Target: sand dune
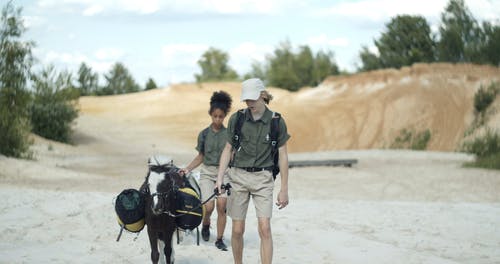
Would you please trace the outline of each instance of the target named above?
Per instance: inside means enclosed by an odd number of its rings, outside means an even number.
[[[398,71],[390,70],[327,79],[320,87],[304,89],[296,94],[270,87],[275,99],[270,106],[286,116],[292,138],[290,142],[290,160],[356,158],[360,162],[352,168],[334,167],[290,168],[290,206],[283,210],[274,209],[272,223],[275,248],[274,263],[347,263],[500,263],[500,228],[500,173],[496,171],[463,168],[461,164],[474,158],[468,154],[453,152],[473,118],[472,97],[479,86],[500,78],[499,69],[484,66],[435,64],[431,65],[418,65]],[[20,160],[0,156],[0,229],[0,263],[149,263],[149,247],[146,232],[142,232],[136,240],[133,234],[125,233],[119,243],[115,242],[119,229],[113,208],[113,198],[124,188],[138,188],[145,178],[147,157],[156,154],[170,155],[178,166],[184,166],[195,156],[195,138],[199,130],[208,124],[208,99],[213,91],[222,89],[232,94],[235,101],[234,110],[245,106],[238,101],[239,83],[206,83],[201,85],[185,84],[134,94],[103,97],[83,97],[80,101],[81,111],[75,127],[74,145],[62,144],[34,136],[34,160]],[[212,240],[195,246],[193,234],[187,234],[180,245],[175,245],[177,264],[233,263],[231,252],[216,251]],[[430,151],[388,150],[379,149],[390,143],[401,128],[431,128]],[[259,263],[259,242],[254,213],[250,208],[246,231],[244,263]],[[499,127],[500,114],[492,110],[488,126]],[[230,243],[230,220],[226,230],[226,241]]]
[[[400,70],[384,70],[359,74],[345,77],[329,77],[317,88],[302,89],[297,94],[274,88],[269,89],[275,98],[270,107],[284,115],[293,136],[289,144],[289,151],[294,152],[302,152],[350,149],[384,148],[391,145],[402,129],[413,130],[417,132],[430,129],[431,137],[428,150],[455,151],[464,137],[464,133],[474,119],[473,96],[481,85],[486,86],[493,81],[500,81],[500,69],[490,66],[438,64],[417,64]],[[237,102],[232,111],[245,107],[239,101],[239,83],[204,83],[199,85],[192,84],[176,85],[168,88],[134,94],[108,97],[83,97],[80,102],[82,113],[116,118],[123,121],[134,122],[138,125],[144,122],[154,126],[160,131],[179,139],[181,143],[192,145],[200,127],[208,124],[207,116],[208,100],[214,90],[227,90]],[[495,113],[490,126],[500,129],[500,113]]]

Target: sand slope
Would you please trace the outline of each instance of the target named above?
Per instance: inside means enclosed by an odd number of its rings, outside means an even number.
[[[289,144],[289,151],[296,152],[350,149],[383,148],[391,145],[403,128],[417,132],[429,129],[431,134],[428,150],[455,151],[460,144],[466,130],[474,120],[473,97],[481,85],[486,86],[495,81],[500,81],[500,68],[463,64],[417,64],[399,70],[383,70],[347,76],[331,77],[325,80],[319,87],[299,90],[296,94],[279,89],[269,88],[275,99],[271,104],[272,109],[282,113],[285,117],[293,137]],[[199,128],[209,124],[207,113],[209,97],[214,90],[227,90],[236,101],[233,111],[245,106],[239,101],[239,83],[205,83],[198,85],[193,84],[177,85],[164,89],[126,95],[107,97],[85,97],[80,100],[82,114],[111,117],[128,122],[145,122],[156,127],[160,131],[179,139],[180,143],[189,144],[195,140]],[[500,112],[493,113],[491,126],[500,130]]]

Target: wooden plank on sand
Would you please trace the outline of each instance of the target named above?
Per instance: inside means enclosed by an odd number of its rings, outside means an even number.
[[[357,159],[343,159],[341,160],[337,159],[335,160],[331,159],[329,160],[305,160],[293,161],[289,161],[289,168],[297,167],[301,167],[322,166],[340,166],[351,167],[352,165],[357,163]]]

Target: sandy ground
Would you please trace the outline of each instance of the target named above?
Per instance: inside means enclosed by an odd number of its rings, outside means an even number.
[[[317,149],[307,152],[294,142],[296,151],[290,153],[290,160],[355,158],[359,163],[353,167],[315,167],[290,169],[290,206],[283,210],[274,209],[272,223],[275,250],[274,263],[500,263],[500,171],[463,168],[461,164],[474,158],[468,155],[454,152],[389,150],[327,150]],[[144,231],[136,238],[136,234],[124,233],[119,243],[115,241],[119,230],[113,206],[113,198],[124,188],[138,188],[145,177],[147,157],[158,154],[171,156],[179,167],[187,164],[195,155],[192,131],[196,131],[209,122],[204,102],[198,97],[175,97],[182,92],[174,89],[163,89],[145,93],[141,96],[130,95],[101,98],[83,98],[79,117],[75,129],[75,145],[66,145],[35,137],[35,160],[18,160],[0,156],[0,220],[3,224],[0,228],[0,263],[149,263],[149,242]],[[215,229],[210,240],[196,247],[194,234],[186,234],[179,245],[175,245],[176,264],[232,263],[232,252],[220,252],[213,246]],[[251,208],[247,222],[244,257],[244,263],[259,263],[259,242],[254,212]],[[193,95],[199,88],[187,85],[183,93]],[[278,102],[275,110],[290,113],[294,112]],[[219,84],[200,92],[206,99]],[[193,112],[199,114],[181,124],[182,116]],[[276,99],[298,96],[277,91]],[[237,94],[238,84],[226,84],[228,89]],[[225,238],[229,245],[231,225],[229,220]],[[142,103],[142,111],[129,110]],[[295,131],[290,127],[294,141],[298,142]]]

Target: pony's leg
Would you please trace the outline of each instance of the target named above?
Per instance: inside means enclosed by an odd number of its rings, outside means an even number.
[[[164,252],[166,257],[167,263],[168,264],[174,264],[175,257],[174,256],[173,243],[173,239],[174,229],[170,230],[168,230],[166,235],[165,238],[166,241],[165,242]]]
[[[159,239],[158,240],[159,250],[160,254],[160,258],[159,263],[164,264],[166,263],[166,258],[164,250],[165,246],[165,242],[163,240]]]
[[[148,234],[150,242],[151,250],[151,260],[153,264],[157,264],[159,259],[158,242],[158,237],[157,233],[148,229]]]

